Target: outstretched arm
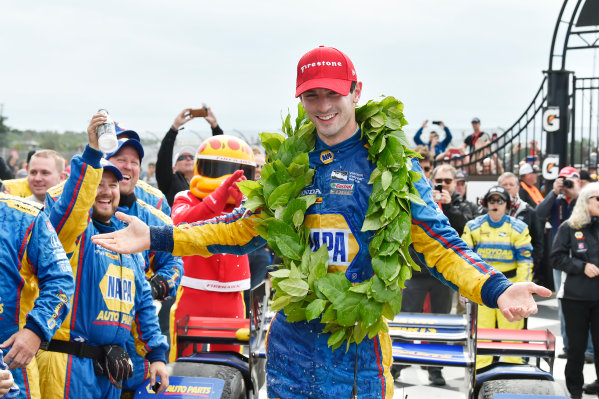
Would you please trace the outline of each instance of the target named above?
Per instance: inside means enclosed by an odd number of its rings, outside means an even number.
[[[92,242],[112,251],[119,253],[123,253],[127,254],[138,253],[150,249],[150,230],[148,226],[137,217],[120,212],[116,212],[116,217],[120,220],[129,224],[126,228],[110,233],[92,236]]]
[[[160,251],[170,252],[177,256],[199,255],[207,257],[217,253],[225,253],[239,255],[246,254],[263,246],[265,242],[254,227],[258,223],[255,214],[248,213],[241,207],[226,215],[193,224],[183,224],[176,226],[149,227],[137,218],[117,212],[116,217],[130,225],[126,228],[112,233],[93,236],[91,241],[108,249],[121,253],[134,253],[149,249]]]
[[[507,320],[511,322],[518,321],[538,312],[537,306],[532,294],[536,294],[544,297],[548,297],[552,294],[550,290],[531,282],[521,282],[513,284],[508,288],[498,297],[497,302],[498,307]]]

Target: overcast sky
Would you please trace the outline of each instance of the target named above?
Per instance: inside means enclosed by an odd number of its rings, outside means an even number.
[[[469,128],[471,117],[480,117],[484,130],[511,126],[531,100],[547,70],[551,38],[562,0],[436,0],[364,1],[344,0],[264,1],[258,0],[211,2],[195,0],[159,1],[30,1],[4,1],[0,14],[0,101],[9,126],[21,129],[84,130],[91,115],[99,108],[107,108],[116,120],[143,135],[148,131],[162,137],[181,108],[211,105],[224,131],[272,131],[280,128],[280,114],[296,107],[294,96],[296,64],[303,53],[321,44],[337,47],[350,56],[364,87],[361,103],[381,95],[392,95],[404,102],[410,130],[415,130],[425,119],[442,121],[457,130]],[[205,132],[208,126],[202,119],[189,122],[189,128]]]

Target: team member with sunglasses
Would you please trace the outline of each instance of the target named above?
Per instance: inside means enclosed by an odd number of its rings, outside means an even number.
[[[590,329],[594,348],[599,348],[599,200],[599,183],[589,183],[581,191],[569,219],[560,226],[554,241],[551,256],[554,269],[564,273],[565,277],[557,295],[560,300],[565,319],[566,330],[569,340],[565,373],[567,387],[573,398],[580,398],[583,390],[583,369],[587,344],[588,330]],[[584,387],[587,393],[597,393],[597,381]],[[599,377],[599,357],[595,349],[594,358],[596,374]]]
[[[503,186],[492,186],[483,198],[482,205],[488,209],[488,213],[478,217],[466,224],[462,238],[481,258],[501,272],[512,282],[530,282],[532,277],[532,247],[528,228],[524,222],[506,214],[506,211],[510,209],[511,201],[508,191]],[[501,329],[523,329],[525,324],[524,320],[510,322],[496,309],[492,309],[485,306],[479,305],[478,312],[478,326],[482,328],[493,328],[497,327]],[[492,363],[492,356],[477,356],[476,365],[477,370]],[[517,363],[522,363],[522,357],[503,357],[504,362]]]
[[[172,210],[173,223],[177,224],[204,221],[230,212],[241,204],[243,196],[236,183],[240,180],[254,179],[256,164],[253,153],[247,143],[236,137],[225,135],[221,135],[205,140],[198,149],[195,158],[194,175],[190,182],[189,189],[176,195]],[[232,317],[243,318],[245,314],[243,291],[250,289],[250,269],[247,255],[227,255],[218,253],[209,257],[197,255],[183,257],[185,274],[182,279],[176,302],[171,309],[171,345],[170,360],[175,361],[178,354],[189,354],[190,348],[177,347],[177,338],[176,323],[187,315],[214,317]],[[209,350],[239,350],[238,346],[211,345]]]
[[[158,152],[156,164],[156,178],[159,188],[166,196],[169,206],[173,207],[174,197],[179,192],[189,190],[190,181],[194,175],[194,160],[195,150],[190,147],[183,147],[173,159],[173,152],[176,139],[180,130],[183,130],[183,125],[196,117],[191,114],[191,108],[186,108],[178,114],[169,130],[166,134],[162,141]],[[213,136],[222,135],[223,133],[211,109],[207,106],[207,114],[204,118],[210,124]]]

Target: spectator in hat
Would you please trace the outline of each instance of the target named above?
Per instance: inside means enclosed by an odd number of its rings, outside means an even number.
[[[542,201],[543,201],[543,197],[536,185],[538,176],[537,172],[530,163],[525,163],[520,166],[519,170],[520,182],[519,196],[521,200],[522,200],[534,208]]]
[[[170,217],[171,211],[170,206],[167,201],[166,197],[163,192],[157,189],[157,185],[146,181],[144,177],[136,181],[134,191],[136,198],[139,199],[161,211]],[[137,132],[123,127],[117,122],[115,122],[115,127],[117,139],[134,139],[141,143],[140,137]]]
[[[158,188],[165,194],[169,205],[172,206],[176,194],[181,191],[189,190],[189,183],[194,174],[193,166],[196,151],[192,148],[188,147],[179,151],[173,161],[173,151],[175,142],[178,134],[184,124],[197,117],[191,115],[191,108],[186,108],[177,115],[171,127],[163,139],[158,154],[156,164],[156,179],[158,184]],[[208,113],[204,118],[210,125],[213,136],[222,135],[223,131],[218,124],[215,116],[210,107],[207,107]]]
[[[590,183],[597,182],[597,179],[590,175],[590,174],[588,170],[582,170],[580,171],[581,189],[585,187],[586,185]]]
[[[480,130],[480,125],[481,123],[479,117],[474,117],[471,122],[473,129],[473,133],[472,133],[464,139],[464,144],[469,147],[469,152],[471,153],[475,150],[475,146],[477,143],[484,143],[484,146],[490,142],[490,138],[488,134]]]
[[[423,129],[427,126],[428,120],[425,120],[422,125],[422,126],[416,133],[414,137],[414,142],[418,145],[423,145],[427,147],[430,151],[434,153],[434,156],[437,156],[441,153],[445,152],[445,150],[450,143],[452,139],[452,135],[450,131],[446,125],[440,120],[437,124],[442,127],[445,132],[445,138],[440,142],[439,134],[435,131],[431,131],[429,134],[429,142],[424,142],[421,137],[422,135]]]

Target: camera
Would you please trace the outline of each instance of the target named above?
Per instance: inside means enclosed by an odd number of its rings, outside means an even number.
[[[563,183],[563,187],[569,189],[573,188],[573,182],[569,180],[565,179],[564,179]]]
[[[439,125],[443,122],[439,121],[432,121],[432,124],[437,125]]]

